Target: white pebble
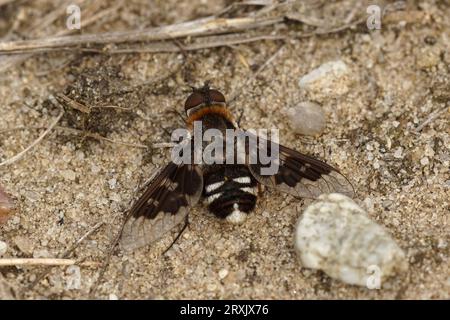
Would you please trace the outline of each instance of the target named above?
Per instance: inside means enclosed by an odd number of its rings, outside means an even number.
[[[393,154],[394,158],[400,159],[404,157],[402,155],[403,149],[402,147],[398,147]]]
[[[404,252],[398,246],[388,233],[380,226],[369,219],[365,212],[352,199],[340,194],[330,194],[320,196],[317,201],[307,207],[297,223],[295,245],[301,262],[304,267],[322,270],[331,277],[342,281],[346,283],[366,286],[371,289],[380,286],[385,279],[408,268]]]
[[[376,170],[380,168],[380,162],[379,164],[378,160],[375,160],[373,164],[374,169],[376,169]]]
[[[81,272],[80,267],[75,265],[71,265],[66,269],[66,273],[68,274],[66,286],[67,291],[68,290],[79,290],[81,287]]]
[[[110,299],[108,300],[119,300],[118,296],[116,294],[112,293],[110,293],[108,298]]]
[[[337,97],[347,93],[350,89],[350,85],[353,80],[350,75],[350,71],[346,64],[341,60],[338,60],[325,63],[300,78],[299,83],[300,88],[307,92],[316,100],[327,100],[331,97]]]
[[[429,164],[429,160],[428,157],[423,157],[420,161],[421,165],[424,166],[428,165]]]
[[[108,180],[109,187],[111,190],[115,189],[117,183],[117,179],[116,178],[112,178]]]
[[[3,241],[0,241],[0,256],[2,256],[6,253],[8,248],[7,244]]]
[[[221,280],[225,278],[228,274],[228,270],[226,269],[221,269],[218,274],[219,275],[219,279]]]
[[[286,113],[287,113],[289,121],[293,130],[297,133],[307,135],[317,135],[323,132],[325,125],[325,115],[321,107],[317,103],[306,101],[300,103],[294,107],[289,108]]]

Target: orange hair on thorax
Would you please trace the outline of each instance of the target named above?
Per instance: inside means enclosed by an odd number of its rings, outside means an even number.
[[[216,105],[212,105],[210,106],[204,107],[190,115],[186,121],[187,126],[191,129],[194,122],[197,121],[201,120],[205,115],[211,114],[215,114],[223,117],[229,121],[234,123],[234,119],[231,113],[225,106]]]

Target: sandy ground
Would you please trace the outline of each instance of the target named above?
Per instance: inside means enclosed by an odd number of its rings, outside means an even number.
[[[242,94],[229,106],[237,115],[243,110],[242,125],[246,127],[279,128],[282,143],[335,165],[350,179],[357,190],[357,201],[367,210],[370,217],[385,227],[406,253],[410,271],[391,280],[380,291],[342,284],[320,272],[302,269],[294,252],[293,233],[295,224],[306,202],[268,190],[244,226],[233,227],[219,221],[200,204],[192,210],[188,229],[166,255],[161,255],[174,236],[169,235],[156,244],[130,253],[115,250],[100,286],[93,294],[95,298],[143,299],[168,298],[369,299],[425,299],[450,298],[449,230],[450,196],[450,131],[448,105],[450,98],[450,4],[446,1],[417,1],[407,4],[407,10],[383,24],[381,30],[368,31],[365,25],[336,34],[279,42],[269,41],[189,52],[185,57],[179,53],[101,55],[75,51],[34,55],[0,74],[0,162],[15,155],[39,136],[61,111],[47,100],[50,93],[63,93],[89,106],[114,106],[122,108],[96,108],[88,115],[67,107],[58,126],[80,130],[77,134],[58,127],[20,161],[0,168],[0,183],[14,198],[17,208],[11,219],[0,228],[0,240],[8,245],[4,257],[58,257],[99,222],[105,223],[77,247],[70,257],[84,261],[79,268],[56,267],[32,288],[28,288],[45,269],[41,267],[8,267],[0,269],[0,275],[17,297],[29,299],[83,299],[88,297],[113,238],[120,228],[124,214],[139,185],[169,159],[169,151],[139,148],[170,140],[168,132],[182,125],[176,111],[181,112],[190,84],[202,84],[206,79],[230,97],[242,87]],[[319,100],[326,113],[327,125],[324,134],[316,138],[294,135],[282,111],[302,99],[298,85],[299,78],[322,63],[341,59],[351,68],[353,81],[347,94]],[[223,1],[133,1],[81,31],[87,33],[148,27],[189,20],[213,14],[228,4]],[[29,36],[25,31],[56,7],[55,1],[18,1],[0,8],[0,37]],[[54,34],[64,28],[63,19],[58,19],[39,34]],[[344,0],[332,14],[345,18],[353,3]],[[136,146],[128,146],[83,136],[82,130]],[[252,73],[282,47],[280,53],[255,79]],[[433,113],[440,110],[439,114],[417,130]],[[76,283],[78,270],[82,281]],[[18,130],[1,132],[12,127]]]

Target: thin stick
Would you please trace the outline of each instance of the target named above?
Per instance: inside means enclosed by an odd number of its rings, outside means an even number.
[[[0,267],[11,266],[65,266],[74,265],[77,261],[73,259],[45,258],[2,258],[0,261]]]
[[[65,102],[72,108],[77,110],[83,113],[89,114],[91,110],[90,111],[90,107],[84,105],[72,99],[64,94],[60,93],[56,95],[56,97],[61,99]]]
[[[160,143],[154,143],[152,146],[152,148],[157,149],[168,148],[172,148],[178,144],[171,142],[162,142]]]
[[[67,250],[61,254],[61,258],[65,258],[71,254],[85,239],[95,232],[101,227],[104,225],[104,222],[100,222],[96,224],[93,227],[81,237]]]
[[[64,111],[61,107],[61,111],[57,118],[56,118],[42,135],[26,148],[22,151],[16,155],[0,163],[0,167],[8,165],[13,163],[17,161],[23,157],[27,152],[33,148],[38,144],[50,133],[60,120],[64,114]]]
[[[77,264],[81,266],[96,267],[100,265],[100,262],[92,261],[86,261],[80,262],[74,259],[52,258],[2,258],[0,261],[0,267],[13,266],[68,266]]]
[[[111,32],[96,34],[92,34],[52,37],[37,39],[0,42],[0,53],[19,53],[32,52],[36,50],[53,48],[70,47],[81,45],[106,44],[114,44],[128,42],[172,40],[178,38],[217,34],[247,30],[276,24],[283,21],[283,16],[273,17],[256,18],[252,17],[234,18],[206,18],[154,28],[117,32]]]
[[[436,119],[448,109],[449,111],[450,109],[450,107],[446,106],[431,113],[426,120],[415,129],[416,132],[419,132],[426,126],[434,120]]]

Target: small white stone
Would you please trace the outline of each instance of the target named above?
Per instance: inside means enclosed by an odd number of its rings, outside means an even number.
[[[402,151],[403,153],[403,149],[402,147],[398,147],[395,151],[393,155],[395,157],[393,158],[401,159],[403,158]]]
[[[424,166],[428,165],[429,164],[429,160],[428,157],[423,157],[420,161],[421,165]]]
[[[218,274],[219,275],[219,279],[221,280],[225,278],[228,274],[229,273],[227,269],[221,269]]]
[[[112,178],[108,180],[109,187],[111,190],[115,189],[117,183],[117,179],[113,178]]]
[[[308,101],[304,101],[295,106],[288,109],[286,113],[292,128],[296,133],[307,135],[317,135],[323,132],[326,123],[325,119],[325,115],[321,107],[316,103]]]
[[[295,246],[301,262],[304,267],[322,270],[331,277],[342,281],[346,283],[375,288],[387,278],[399,272],[405,271],[408,267],[404,252],[398,246],[388,233],[380,226],[369,219],[365,212],[352,199],[340,194],[321,195],[317,201],[307,207],[297,224],[295,239]]]
[[[380,164],[377,159],[373,164],[374,169],[376,169],[376,170],[380,168]]]
[[[67,277],[66,290],[79,290],[81,287],[81,272],[80,267],[75,265],[71,265],[66,269],[66,273],[69,275]]]
[[[441,238],[438,241],[437,247],[440,249],[444,249],[447,248],[448,244],[446,240]],[[0,256],[1,254],[1,249],[0,250]],[[0,248],[1,248],[1,244],[0,243]]]
[[[27,255],[31,255],[33,253],[34,247],[33,243],[27,238],[19,235],[20,236],[17,236],[13,239],[14,243],[19,249],[21,252]]]
[[[2,256],[6,253],[8,248],[7,244],[3,241],[0,241],[0,256]]]
[[[312,96],[316,101],[325,100],[329,100],[330,97],[338,97],[347,93],[350,89],[350,85],[353,80],[350,74],[350,70],[342,60],[338,60],[325,63],[300,78],[299,83],[300,88]]]
[[[108,298],[110,299],[108,300],[119,300],[119,299],[116,294],[112,293],[110,293]]]

